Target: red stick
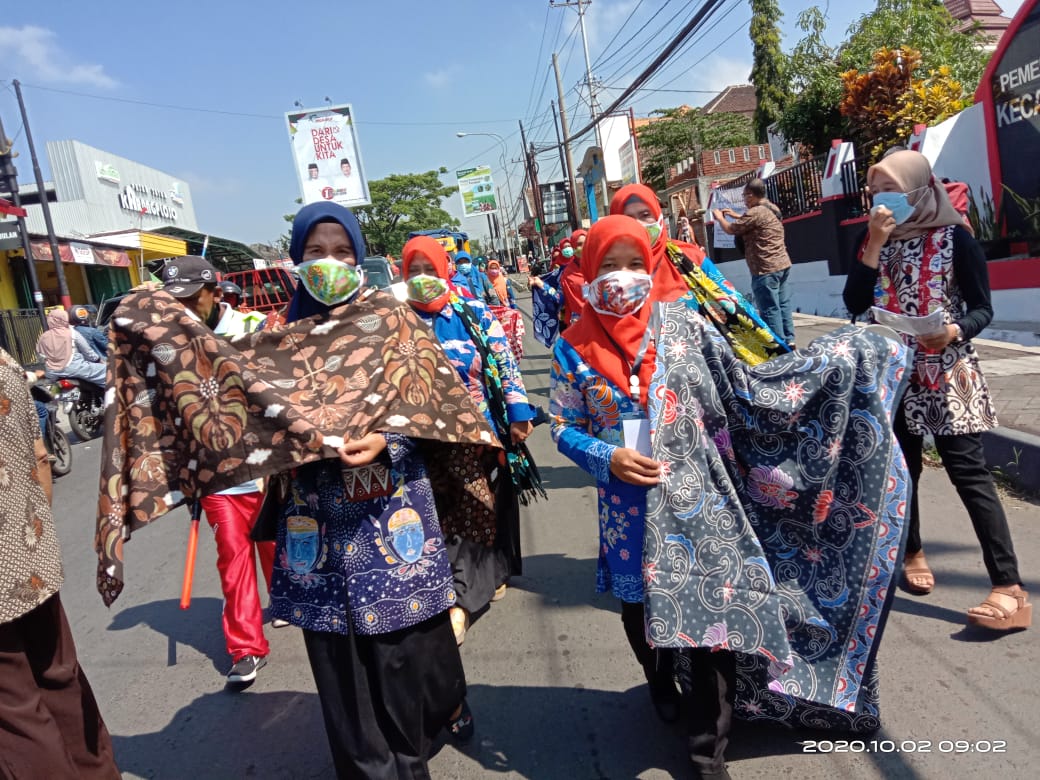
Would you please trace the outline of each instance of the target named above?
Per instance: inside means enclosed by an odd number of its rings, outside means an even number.
[[[180,608],[185,611],[190,605],[197,548],[201,513],[193,507],[190,529],[186,554],[180,603]]]

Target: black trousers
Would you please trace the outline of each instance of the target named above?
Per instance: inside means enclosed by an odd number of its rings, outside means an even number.
[[[724,756],[732,721],[736,680],[735,656],[729,651],[713,651],[708,648],[679,649],[677,663],[687,725],[689,755],[695,768],[704,773],[720,772],[724,767]]]
[[[427,765],[431,743],[465,696],[465,680],[460,656],[447,612],[443,613],[416,626],[388,634],[364,636],[352,632],[348,635],[303,630],[304,639],[322,708],[327,734],[338,778],[391,780],[430,777]]]
[[[673,673],[673,650],[651,648],[646,642],[644,623],[644,603],[622,602],[622,621],[626,637],[637,660],[643,668],[647,681],[652,685],[659,683],[670,683]]]
[[[7,780],[85,778],[110,780],[121,777],[114,760],[111,740],[86,677],[78,662],[74,643],[59,596],[55,594],[25,615],[0,625],[0,778]]]
[[[996,490],[992,475],[986,467],[981,433],[934,437],[935,444],[949,478],[969,515],[982,550],[984,563],[993,586],[997,587],[1021,584],[1017,561],[1006,516]],[[923,467],[923,437],[910,432],[901,409],[895,415],[894,430],[907,462],[912,482],[911,503],[906,555],[913,555],[922,549],[918,487]]]

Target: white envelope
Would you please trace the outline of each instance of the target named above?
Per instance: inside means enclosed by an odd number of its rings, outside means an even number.
[[[650,423],[649,419],[641,418],[637,419],[622,419],[624,446],[637,451],[648,458],[651,454]]]

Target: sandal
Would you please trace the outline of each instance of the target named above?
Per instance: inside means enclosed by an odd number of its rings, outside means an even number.
[[[475,727],[472,713],[465,698],[460,705],[458,716],[453,719],[447,724],[447,728],[453,740],[459,743],[465,743],[472,739],[475,731]]]
[[[988,598],[978,607],[972,609],[984,608],[1000,616],[978,614],[968,611],[968,623],[997,631],[1006,631],[1014,629],[1024,629],[1030,627],[1032,605],[1027,603],[1028,593],[1023,589],[1012,590],[1008,588],[993,588]],[[994,593],[1015,599],[1016,603],[1015,609],[1009,611],[1005,606],[999,603],[993,598]]]
[[[928,595],[934,588],[934,575],[927,563],[923,550],[911,556],[904,558],[904,586],[910,592],[917,595]],[[915,583],[915,579],[919,581]]]
[[[470,620],[469,613],[464,609],[460,607],[452,607],[450,610],[450,621],[457,644],[461,645],[465,640],[466,633],[470,625]]]

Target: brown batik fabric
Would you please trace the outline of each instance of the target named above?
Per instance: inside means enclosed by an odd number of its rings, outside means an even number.
[[[123,589],[123,546],[133,532],[184,502],[251,480],[285,472],[308,462],[335,457],[342,442],[376,432],[401,434],[421,441],[427,462],[460,463],[460,469],[438,469],[433,484],[441,524],[446,536],[477,520],[494,535],[493,495],[488,485],[487,451],[501,447],[432,334],[411,309],[383,292],[333,310],[329,314],[249,334],[228,342],[191,317],[177,300],[161,291],[128,296],[114,315],[108,374],[96,550],[99,556],[98,589],[109,606]]]

